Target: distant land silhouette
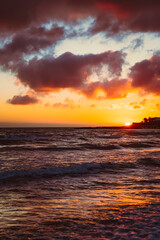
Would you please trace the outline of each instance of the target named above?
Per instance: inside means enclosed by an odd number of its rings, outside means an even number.
[[[140,123],[133,122],[131,126],[128,127],[130,128],[135,128],[139,129],[143,128],[150,129],[160,129],[160,117],[156,117],[152,118],[150,117],[148,118],[144,118],[143,121],[139,122]]]

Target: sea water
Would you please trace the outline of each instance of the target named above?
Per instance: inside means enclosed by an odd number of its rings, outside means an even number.
[[[39,240],[58,239],[130,239],[160,239],[160,145],[160,130],[144,129],[137,130],[129,129],[85,128],[15,128],[9,129],[0,129],[0,239],[35,239]]]

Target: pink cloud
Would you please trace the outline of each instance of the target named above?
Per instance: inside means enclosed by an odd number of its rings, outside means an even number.
[[[20,96],[17,95],[13,96],[13,98],[8,100],[7,103],[14,105],[26,105],[35,104],[39,102],[39,100],[37,98],[28,96],[29,95]]]
[[[20,80],[23,84],[28,86],[36,91],[45,91],[47,92],[54,91],[57,89],[61,89],[68,88],[76,90],[84,94],[88,97],[94,96],[94,93],[97,88],[100,88],[104,90],[109,98],[124,97],[126,96],[127,92],[128,81],[124,79],[119,79],[117,78],[110,81],[105,80],[101,81],[101,78],[98,82],[92,83],[88,83],[85,77],[95,72],[98,74],[102,66],[106,66],[108,68],[112,75],[116,75],[118,76],[121,74],[122,66],[124,63],[124,54],[118,51],[114,52],[109,51],[99,54],[79,55],[75,55],[68,52],[56,58],[51,57],[38,60],[36,59],[31,60],[28,64],[21,64],[18,66],[17,75]]]
[[[130,77],[132,78],[132,84],[133,88],[138,88],[142,89],[148,93],[153,93],[159,95],[160,93],[160,54],[158,53],[156,53],[149,59],[144,60],[135,64],[131,69]]]
[[[65,102],[58,102],[53,104],[52,106],[55,108],[77,108],[78,107],[79,109],[80,106],[76,104],[75,103],[72,99],[68,98],[67,98],[63,101]]]
[[[59,102],[55,103],[52,105],[54,108],[60,108],[60,107],[64,108],[68,108],[69,107],[68,104],[63,103]]]

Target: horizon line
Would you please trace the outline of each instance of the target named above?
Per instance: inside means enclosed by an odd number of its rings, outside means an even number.
[[[106,125],[92,124],[84,124],[76,123],[78,124],[70,123],[36,123],[28,122],[30,123],[24,122],[0,122],[0,128],[13,128],[17,127],[18,128],[25,127],[23,128],[36,127],[47,127],[45,128],[50,127],[121,127],[124,125],[108,125],[110,124]]]

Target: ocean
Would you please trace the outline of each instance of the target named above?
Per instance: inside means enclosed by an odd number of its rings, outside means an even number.
[[[33,240],[68,239],[81,239],[85,240],[100,239],[122,239],[135,240],[141,239],[156,240],[160,239],[160,143],[160,130],[143,129],[79,128],[0,128],[0,239],[4,240],[9,239]]]

